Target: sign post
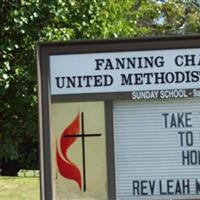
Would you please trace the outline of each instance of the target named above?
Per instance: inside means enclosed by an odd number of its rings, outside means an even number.
[[[152,38],[147,39],[113,40],[90,41],[57,43],[39,43],[38,48],[38,75],[40,132],[41,184],[41,199],[57,199],[61,200],[68,199],[97,199],[101,200],[112,199],[130,200],[161,199],[200,199],[200,104],[199,100],[200,94],[200,37],[196,36],[191,37]]]

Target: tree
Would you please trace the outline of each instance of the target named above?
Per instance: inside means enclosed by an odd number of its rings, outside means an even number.
[[[152,0],[146,1],[134,0],[67,0],[45,0],[40,2],[39,0],[2,0],[0,10],[0,24],[1,28],[0,35],[0,103],[0,122],[1,126],[0,131],[0,160],[2,160],[3,173],[15,175],[18,168],[34,168],[38,167],[38,137],[37,104],[36,65],[35,46],[37,41],[64,41],[68,40],[97,39],[127,37],[138,37],[157,36],[175,34],[189,34],[200,33],[200,14],[197,6],[176,0],[171,0],[160,2]]]
[[[163,23],[160,24],[160,26],[159,30],[161,29],[163,33],[169,35],[169,34],[173,35],[177,35],[177,34],[181,35],[190,34],[199,34],[200,30],[200,17],[199,10],[200,12],[200,7],[195,4],[191,3],[193,1],[181,0],[167,0],[169,1],[165,1],[165,3],[161,4],[160,15],[163,19]]]
[[[0,135],[0,158],[2,161],[3,174],[16,174],[16,171],[21,167],[36,167],[38,162],[38,145],[37,122],[36,72],[36,60],[34,51],[35,47],[35,42],[39,40],[40,37],[39,30],[46,26],[51,15],[49,11],[52,5],[36,3],[36,1],[24,1],[16,2],[3,0],[1,3],[0,12],[0,26],[1,24],[0,39],[1,48],[0,55],[0,61],[1,65],[0,72],[0,122],[1,126]]]

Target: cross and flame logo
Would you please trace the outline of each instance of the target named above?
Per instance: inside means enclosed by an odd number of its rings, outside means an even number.
[[[59,145],[61,153],[59,152],[58,147],[57,145],[56,150],[56,157],[58,169],[59,172],[64,178],[69,179],[75,181],[78,185],[80,190],[82,190],[82,186],[85,193],[86,189],[86,173],[85,152],[85,137],[90,137],[101,136],[101,134],[85,134],[84,127],[84,114],[82,111],[81,116],[79,112],[74,119],[70,124],[69,124],[67,128],[65,128],[60,138]],[[80,170],[69,158],[67,154],[70,147],[78,139],[76,138],[81,138],[82,140],[82,161],[83,165],[82,177]],[[82,178],[83,175],[83,181]],[[82,185],[83,182],[83,187]]]

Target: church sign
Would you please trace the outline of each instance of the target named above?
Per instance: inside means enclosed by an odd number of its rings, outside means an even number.
[[[56,200],[72,199],[85,200],[98,200],[118,199],[122,200],[171,199],[200,199],[200,37],[196,36],[181,37],[137,39],[85,41],[54,43],[38,43],[38,83],[40,134],[41,186],[41,199]]]

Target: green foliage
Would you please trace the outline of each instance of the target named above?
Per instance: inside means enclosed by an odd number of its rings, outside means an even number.
[[[0,13],[0,23],[1,27],[0,36],[0,102],[1,105],[0,110],[0,122],[1,126],[0,133],[0,159],[5,161],[14,160],[19,160],[19,162],[23,163],[24,167],[30,166],[31,160],[36,162],[38,155],[36,148],[38,147],[37,122],[37,109],[36,86],[36,60],[34,51],[35,47],[35,42],[40,39],[39,30],[46,26],[51,15],[49,12],[50,4],[40,4],[35,1],[22,1],[19,3],[4,0],[1,2]]]
[[[55,41],[91,39],[95,39],[127,37],[137,37],[158,36],[176,34],[199,34],[200,30],[200,15],[199,8],[179,0],[169,0],[164,3],[158,3],[152,0],[66,0],[45,0],[41,1],[37,0],[1,0],[0,13],[0,103],[0,159],[5,161],[16,160],[23,168],[30,167],[34,167],[34,163],[37,163],[38,158],[38,154],[37,150],[38,146],[37,109],[36,64],[35,47],[36,41]]]
[[[171,34],[175,35],[180,34],[182,35],[187,34],[199,34],[200,32],[200,7],[197,7],[192,4],[187,3],[183,3],[183,1],[179,0],[168,0],[167,3],[163,4],[161,7],[161,13],[162,13],[164,18],[165,18],[163,25],[161,26],[163,34]]]

